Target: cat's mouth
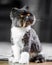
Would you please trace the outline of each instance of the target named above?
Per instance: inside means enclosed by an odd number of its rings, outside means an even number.
[[[26,22],[24,22],[22,27],[26,27]]]
[[[31,24],[28,20],[28,22],[24,21],[25,22],[21,22],[21,27],[26,27],[30,25]]]

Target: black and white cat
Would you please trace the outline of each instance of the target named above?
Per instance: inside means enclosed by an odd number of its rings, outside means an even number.
[[[41,51],[41,46],[38,36],[33,28],[30,27],[35,24],[36,20],[35,16],[27,9],[29,8],[25,9],[21,8],[23,9],[13,8],[10,14],[10,17],[12,21],[11,32],[11,40],[12,46],[11,46],[13,54],[13,57],[9,59],[13,62],[25,63],[29,63],[29,61],[33,61],[42,62],[44,61],[44,59],[41,54],[40,56],[39,54]]]

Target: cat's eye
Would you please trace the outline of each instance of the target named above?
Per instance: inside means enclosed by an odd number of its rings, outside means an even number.
[[[20,17],[23,17],[23,15],[20,15]]]
[[[27,15],[28,16],[30,16],[29,12]]]

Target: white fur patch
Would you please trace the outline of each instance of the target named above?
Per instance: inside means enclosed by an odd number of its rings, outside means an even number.
[[[24,44],[23,44],[22,39],[26,32],[26,31],[29,31],[32,28],[29,26],[25,28],[19,28],[14,26],[11,29],[11,36],[13,38],[13,43],[14,43],[14,45],[12,45],[12,51],[13,51],[14,58],[13,59],[12,62],[18,62],[19,61],[19,63],[28,63],[29,62],[29,54],[27,52],[24,52],[20,55],[20,52],[23,49],[24,46]],[[24,62],[21,62],[24,61]],[[19,61],[20,60],[20,61]]]
[[[11,33],[13,40],[14,43],[16,43],[20,41],[23,37],[26,31],[21,29],[22,28],[12,27],[11,29]]]
[[[20,47],[19,46],[15,44],[15,45],[12,46],[13,53],[14,55],[14,59],[18,61],[19,61],[20,57]]]
[[[13,38],[13,42],[15,45],[18,41],[18,44],[21,43],[22,39],[26,32],[27,31],[28,31],[32,28],[29,26],[25,28],[21,28],[13,26],[11,29],[11,37]]]
[[[29,63],[29,53],[27,52],[22,52],[21,55],[21,59],[20,57],[19,63]]]

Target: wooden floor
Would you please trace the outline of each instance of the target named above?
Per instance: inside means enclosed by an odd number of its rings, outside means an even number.
[[[52,62],[45,62],[43,63],[31,63],[28,65],[52,65]],[[8,61],[0,61],[0,65],[9,65]],[[20,65],[18,64],[13,64],[16,65]],[[23,63],[23,65],[24,65],[24,64]],[[25,65],[26,65],[26,64],[25,63]]]

